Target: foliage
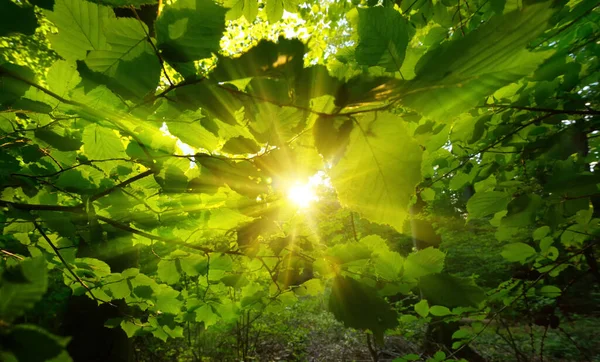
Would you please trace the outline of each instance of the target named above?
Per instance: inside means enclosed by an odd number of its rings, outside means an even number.
[[[283,311],[307,296],[328,295],[330,312],[346,326],[368,332],[381,345],[385,332],[416,319],[428,324],[428,339],[441,322],[448,327],[433,349],[398,359],[442,361],[474,356],[470,346],[492,323],[513,312],[544,328],[538,353],[543,360],[546,331],[561,327],[562,309],[573,285],[587,279],[597,287],[600,279],[595,252],[600,225],[597,165],[598,153],[600,14],[595,0],[528,1],[336,1],[300,3],[292,0],[245,1],[180,0],[165,2],[64,0],[19,2],[4,0],[1,5],[15,15],[0,21],[2,56],[0,60],[0,220],[2,224],[0,297],[1,354],[6,360],[70,360],[64,349],[69,340],[17,319],[45,295],[48,270],[58,271],[74,296],[86,296],[99,305],[115,308],[120,317],[105,320],[107,327],[123,330],[129,338],[151,335],[163,341],[190,339],[190,331],[233,330],[249,332],[256,316]],[[487,277],[484,291],[470,273],[452,274],[463,256],[455,245],[456,219],[462,225],[490,225],[496,239],[485,250],[515,269],[510,277],[502,273]],[[315,193],[304,210],[288,200],[294,185],[310,181]],[[238,358],[249,358],[248,338],[238,346]],[[45,347],[36,354],[23,347],[32,343]],[[406,253],[406,236],[412,238],[414,249]],[[456,326],[468,316],[471,329]]]

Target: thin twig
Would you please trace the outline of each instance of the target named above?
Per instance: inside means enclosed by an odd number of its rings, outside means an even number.
[[[160,63],[166,78],[171,86],[174,84],[167,73],[166,67],[165,67],[163,58],[153,42],[152,39],[149,34],[144,23],[140,18],[134,6],[133,5],[130,7],[138,21],[144,32],[148,41],[153,49]]]
[[[95,195],[90,198],[90,201],[95,201],[111,193],[117,189],[122,188],[136,181],[151,175],[154,174],[154,170],[148,170],[144,172],[143,172],[124,181],[111,187],[108,189]]]
[[[15,254],[3,249],[0,249],[0,252],[5,254],[11,257],[13,257],[19,260],[24,260],[24,258],[22,256]]]
[[[37,230],[39,231],[42,236],[50,246],[71,275],[75,278],[75,280],[81,284],[88,292],[92,298],[98,302],[102,302],[106,303],[106,301],[99,300],[93,293],[91,289],[87,286],[83,280],[76,274],[68,263],[63,257],[58,249],[43,230],[33,218],[32,222]]]
[[[587,110],[569,110],[551,109],[535,107],[528,107],[505,105],[499,104],[497,105],[488,105],[476,107],[477,108],[489,108],[508,109],[523,110],[539,112],[544,112],[554,114],[566,114],[587,115],[600,115],[600,111],[591,109]]]

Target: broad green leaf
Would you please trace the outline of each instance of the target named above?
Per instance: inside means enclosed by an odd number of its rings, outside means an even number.
[[[435,316],[444,316],[452,314],[452,313],[448,308],[444,306],[440,306],[436,305],[437,306],[431,306],[429,309],[430,314],[434,315]]]
[[[115,273],[104,279],[102,283],[107,287],[102,289],[106,289],[107,293],[111,295],[113,299],[120,299],[128,297],[131,293],[131,290],[127,281],[125,274]]]
[[[403,269],[404,259],[399,253],[391,251],[384,251],[378,253],[374,259],[375,261],[375,270],[379,276],[387,280],[393,280],[398,279],[401,275]]]
[[[0,281],[0,319],[6,322],[10,322],[19,317],[28,309],[32,308],[36,302],[40,300],[45,293],[47,288],[47,269],[44,257],[38,257],[31,259],[25,259],[17,265],[1,270]]]
[[[3,337],[10,341],[9,348],[19,361],[36,362],[44,362],[48,361],[63,362],[71,362],[72,360],[65,352],[66,345],[70,342],[71,337],[63,337],[55,335],[38,326],[29,324],[20,324],[11,328],[7,336]]]
[[[177,314],[181,312],[181,307],[183,306],[183,302],[180,299],[180,293],[177,291],[163,284],[161,284],[156,292],[156,303],[155,308],[162,313]]]
[[[0,105],[1,109],[12,107],[19,99],[22,96],[29,90],[29,85],[18,79],[20,78],[31,82],[35,82],[35,76],[32,70],[26,67],[4,62],[5,61],[0,60],[0,80],[1,84],[0,101]]]
[[[179,281],[181,276],[177,266],[177,260],[172,260],[164,259],[160,261],[159,260],[157,273],[161,281],[168,284],[175,284]]]
[[[381,66],[385,68],[389,71],[399,71],[402,67],[409,38],[409,34],[410,26],[407,20],[402,17],[399,12],[390,7],[372,7],[368,8],[359,8],[358,33],[360,40],[356,49],[356,59],[359,64],[371,66]]]
[[[530,74],[551,55],[553,51],[531,52],[525,47],[548,27],[548,21],[553,13],[546,2],[525,7],[525,9],[497,16],[468,34],[453,41],[444,43],[425,54],[417,65],[416,77],[398,90],[398,95],[403,105],[414,109],[426,116],[438,120],[448,122],[455,116],[471,108],[498,89]]]
[[[414,192],[415,187],[421,178],[420,173],[422,150],[411,138],[402,124],[402,120],[391,114],[382,112],[371,116],[359,116],[350,137],[350,141],[345,155],[332,169],[330,173],[333,185],[337,191],[341,203],[347,207],[358,212],[371,221],[391,225],[401,232],[404,221],[408,215],[408,207],[409,201]]]
[[[88,126],[84,129],[82,140],[84,144],[84,152],[87,157],[93,160],[103,160],[115,158],[128,158],[125,151],[125,147],[118,134],[112,129],[93,124]],[[107,171],[116,165],[111,162],[101,162],[96,165]]]
[[[224,5],[225,7],[230,8],[226,16],[226,20],[235,20],[243,16],[248,22],[252,23],[255,19],[258,13],[258,2],[253,0],[225,0]]]
[[[424,295],[431,304],[452,308],[461,306],[466,307],[478,307],[485,299],[485,294],[483,290],[477,286],[471,278],[462,278],[443,273],[424,276],[420,279],[418,285]]]
[[[540,206],[542,203],[542,198],[536,194],[524,194],[512,200],[507,206],[507,210],[508,212],[506,216],[502,218],[501,223],[502,226],[511,227],[526,227],[535,222],[536,215],[540,210]]]
[[[205,275],[207,271],[208,263],[207,258],[202,256],[196,255],[192,255],[185,258],[181,258],[180,261],[181,267],[183,272],[190,276]]]
[[[141,98],[156,89],[161,71],[159,60],[147,38],[148,29],[144,23],[132,18],[118,18],[105,21],[103,31],[107,40],[107,45],[90,52],[85,60],[87,66],[94,71],[110,77],[108,86],[119,93],[127,96]]]
[[[544,296],[546,297],[553,298],[559,297],[562,293],[561,289],[555,286],[551,285],[547,285],[540,288],[539,293]]]
[[[404,264],[404,276],[408,278],[416,279],[426,275],[438,273],[443,270],[445,255],[443,252],[438,249],[431,247],[427,248],[408,255]]]
[[[207,304],[206,304],[195,310],[196,317],[195,320],[197,322],[202,322],[204,323],[204,327],[207,328],[216,323],[219,317],[215,314],[212,308]]]
[[[512,198],[510,194],[504,192],[494,191],[487,191],[485,192],[478,192],[470,198],[467,204],[467,210],[469,214],[469,218],[479,218],[491,215],[501,211],[505,210]]]
[[[414,309],[420,316],[424,318],[428,316],[430,311],[428,302],[424,298],[414,305]]]
[[[550,231],[550,227],[548,226],[543,226],[541,227],[536,229],[533,233],[533,239],[537,241],[538,240],[542,240],[548,235]]]
[[[105,24],[111,19],[115,18],[114,12],[110,7],[99,5],[83,0],[56,0],[53,12],[47,11],[44,12],[48,19],[54,23],[58,29],[58,34],[48,34],[53,49],[62,57],[72,61],[84,59],[89,51],[105,49],[107,44],[107,40],[104,31]]]
[[[155,112],[152,117],[158,121],[163,122],[167,125],[168,132],[174,136],[178,137],[182,142],[192,147],[212,151],[216,149],[219,143],[219,138],[201,123],[207,119],[201,112],[195,112],[187,110],[182,112],[170,102],[164,101]]]
[[[552,244],[554,243],[554,238],[550,237],[545,237],[540,240],[540,251],[543,253],[547,253],[547,252]]]
[[[284,10],[284,6],[285,0],[268,0],[265,6],[265,10],[267,14],[267,18],[269,22],[274,23],[278,21],[282,18]]]
[[[81,78],[75,67],[75,65],[66,61],[60,60],[55,62],[49,70],[46,79],[49,90],[64,98],[69,99],[69,92],[75,88],[80,82]],[[57,105],[59,101],[51,97],[47,102],[50,104]]]
[[[368,329],[372,331],[378,344],[383,342],[383,335],[386,330],[397,326],[397,319],[396,314],[385,300],[377,296],[376,290],[351,278],[338,276],[334,280],[331,295],[329,299],[329,309],[334,315],[336,319],[343,322],[346,327],[354,328],[363,330]]]
[[[136,321],[139,323],[134,323],[130,321],[126,320],[122,320],[120,324],[121,327],[126,334],[128,338],[131,338],[135,336],[137,332],[143,330],[143,327],[139,321],[140,320]]]
[[[182,0],[166,6],[161,13],[155,24],[158,45],[164,59],[171,62],[186,62],[210,57],[212,53],[217,53],[220,48],[219,43],[225,28],[225,17],[226,9],[217,5],[211,0]]]
[[[511,262],[519,262],[523,263],[530,257],[536,254],[536,252],[534,248],[526,244],[521,242],[516,242],[518,243],[513,243],[505,245],[501,254],[505,259]]]

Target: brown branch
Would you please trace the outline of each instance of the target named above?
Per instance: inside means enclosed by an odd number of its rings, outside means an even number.
[[[367,333],[366,334],[367,346],[371,356],[373,362],[378,362],[378,354],[376,350],[374,348],[371,341],[371,335]]]
[[[0,75],[4,75],[27,84],[54,98],[58,100],[63,103],[75,106],[82,107],[88,107],[78,102],[66,99],[51,91],[41,86],[34,82],[20,76],[7,70],[0,66]]]
[[[114,220],[108,218],[101,215],[96,215],[97,219],[102,221],[114,227],[125,231],[145,237],[149,239],[182,246],[201,251],[206,254],[213,253],[221,253],[231,255],[235,255],[244,256],[245,254],[239,251],[233,250],[227,250],[223,251],[215,250],[197,245],[190,244],[180,240],[176,239],[171,239],[151,234],[134,228],[124,223]]]
[[[525,288],[523,290],[518,296],[513,299],[510,303],[506,304],[492,315],[489,320],[478,333],[477,333],[468,341],[448,356],[447,359],[450,359],[458,354],[461,350],[465,348],[481,335],[498,316],[505,310],[509,307],[513,305],[516,301],[523,297],[527,298],[526,297],[528,292],[533,288],[543,279],[553,271],[560,266],[570,261],[574,257],[584,253],[588,249],[594,246],[598,239],[594,242],[589,244],[585,247],[581,249],[577,252],[560,261],[556,262],[550,269],[542,273]]]
[[[544,112],[554,114],[565,114],[586,115],[600,115],[600,111],[594,110],[593,109],[587,110],[567,110],[551,109],[535,107],[512,106],[508,105],[486,105],[484,106],[480,106],[475,108],[494,108],[505,109],[524,110],[538,112]]]
[[[0,206],[8,207],[12,207],[19,210],[30,211],[47,211],[70,212],[77,213],[85,211],[82,204],[71,206],[53,205],[31,204],[25,204],[12,202],[10,201],[0,200]]]
[[[91,197],[89,201],[95,201],[111,193],[117,189],[122,188],[136,181],[151,175],[154,174],[154,170],[148,170],[144,172],[130,178],[118,184],[117,184],[110,188]]]
[[[238,95],[251,98],[257,100],[261,101],[275,105],[279,107],[288,107],[297,109],[312,113],[319,116],[328,117],[334,116],[334,114],[325,113],[316,111],[310,108],[305,107],[292,104],[285,104],[272,100],[262,97],[257,96],[235,89],[219,84],[218,87],[228,92],[233,95]]]
[[[463,24],[463,20],[462,18],[461,9],[460,0],[457,0],[457,10],[459,18],[459,25],[463,38],[465,35]]]
[[[125,158],[110,158],[112,159],[107,159],[93,160],[83,161],[75,165],[64,168],[56,172],[48,174],[42,175],[30,175],[15,173],[11,174],[11,176],[19,176],[35,178],[47,178],[56,176],[66,171],[77,168],[82,166],[91,165],[94,163],[103,162],[122,161],[135,163],[135,161],[131,159]]]
[[[21,256],[8,251],[3,249],[0,249],[0,252],[5,254],[11,257],[13,257],[19,260],[23,260],[25,259]]]
[[[97,301],[102,302],[107,302],[98,299],[92,292],[92,291],[85,283],[73,270],[66,260],[63,257],[58,249],[39,225],[34,219],[32,221],[35,227],[50,246],[63,264],[69,272],[75,279],[78,282],[87,290],[92,298]]]
[[[583,349],[560,325],[558,328],[569,340],[576,348],[585,359],[590,362],[592,361],[592,359]]]
[[[546,114],[546,115],[539,117],[524,124],[520,126],[515,129],[491,144],[465,157],[459,164],[459,165],[448,171],[442,175],[431,181],[428,186],[430,186],[446,177],[464,166],[474,157],[478,154],[485,152],[494,147],[515,134],[519,132],[530,125],[541,121],[551,116],[551,114]]]
[[[140,18],[134,6],[133,5],[130,7],[133,12],[146,36],[147,41],[149,42],[155,53],[160,63],[166,78],[171,86],[174,84],[167,73],[167,71],[164,64],[164,61],[158,50],[153,42],[151,37],[146,28],[144,23]]]

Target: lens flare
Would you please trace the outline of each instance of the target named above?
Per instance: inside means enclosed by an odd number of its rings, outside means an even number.
[[[292,201],[296,205],[301,208],[305,208],[309,207],[312,202],[318,201],[318,197],[316,195],[312,185],[308,184],[302,184],[298,182],[288,189],[288,199]]]

